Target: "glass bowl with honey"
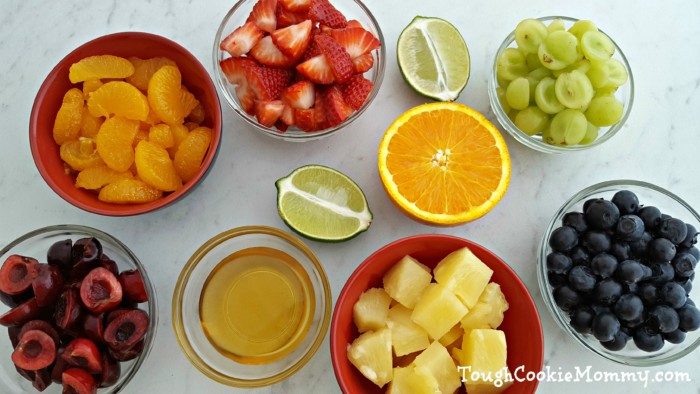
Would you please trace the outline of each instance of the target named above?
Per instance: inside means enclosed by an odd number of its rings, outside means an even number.
[[[331,295],[329,282],[323,268],[311,249],[296,237],[275,228],[260,226],[246,226],[229,230],[217,235],[206,242],[193,254],[180,273],[173,296],[173,325],[178,342],[191,363],[204,374],[217,382],[236,387],[261,387],[279,382],[294,374],[308,362],[321,345],[329,326],[331,310]]]

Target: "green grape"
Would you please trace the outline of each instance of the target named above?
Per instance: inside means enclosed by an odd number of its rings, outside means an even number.
[[[611,86],[619,87],[623,85],[627,82],[628,78],[628,74],[624,65],[619,61],[615,59],[610,59],[605,62],[608,70],[608,78]]]
[[[510,82],[510,80],[507,80],[497,75],[497,82],[498,86],[503,88],[503,89],[507,88],[507,87]]]
[[[590,70],[591,66],[591,62],[586,59],[582,59],[561,70],[555,70],[551,72],[556,78],[562,73],[566,72],[570,72],[576,70],[580,71],[585,74]]]
[[[548,33],[547,28],[542,22],[536,19],[524,19],[515,27],[515,40],[519,48],[527,53],[537,53],[538,48]]]
[[[584,137],[588,127],[588,123],[585,116],[581,111],[572,109],[565,109],[554,116],[551,121],[550,128],[550,133],[553,139],[556,144],[571,145],[577,145]]]
[[[530,98],[529,88],[530,90],[530,84],[527,78],[520,77],[513,80],[508,86],[506,90],[506,99],[511,108],[518,110],[522,110],[528,107]]]
[[[580,41],[584,33],[588,31],[598,31],[597,27],[592,21],[588,20],[577,20],[571,27],[568,31],[576,37]]]
[[[613,96],[616,92],[618,89],[618,87],[604,87],[606,88],[601,88],[597,89],[594,98],[609,96]]]
[[[526,134],[531,136],[541,132],[549,121],[549,116],[537,107],[535,106],[530,106],[519,112],[516,116],[514,122],[517,127]]]
[[[538,54],[540,61],[546,67],[552,70],[560,70],[576,62],[580,57],[578,50],[578,42],[575,36],[565,31],[555,31],[548,35],[538,49]]]
[[[525,56],[528,69],[531,71],[538,68],[542,67],[542,65],[539,60],[539,57],[537,53],[529,53]]]
[[[553,136],[552,137],[551,128],[551,121],[549,121],[542,131],[541,135],[544,142],[551,145],[561,145],[561,143],[556,143]],[[562,143],[563,141],[563,136],[561,141]]]
[[[590,144],[591,143],[597,139],[599,131],[599,128],[588,122],[587,129],[583,139],[579,142],[579,144],[584,145]]]
[[[559,18],[557,18],[550,22],[550,23],[547,27],[548,32],[550,33],[556,31],[562,31],[566,30],[565,24],[563,20]]]
[[[525,76],[529,70],[524,56],[522,52],[515,48],[506,48],[500,56],[497,62],[497,73],[498,77],[511,81],[519,77]]]
[[[590,81],[586,75],[575,69],[574,71],[560,74],[555,83],[555,94],[560,103],[569,108],[582,110],[586,108],[594,95],[594,91]]]
[[[514,123],[517,115],[519,112],[518,110],[512,109],[507,113],[507,115],[512,122]]]
[[[535,99],[535,91],[536,87],[541,80],[547,76],[552,75],[550,71],[544,67],[539,68],[534,70],[529,73],[526,77],[530,85],[530,91],[529,89],[530,97],[530,102],[533,103]]]
[[[506,99],[505,94],[506,90],[505,89],[501,87],[497,87],[496,90],[497,97],[500,104],[504,112],[507,113],[511,110],[511,108],[508,103]]]
[[[590,60],[604,61],[611,58],[615,51],[615,46],[608,36],[599,31],[586,31],[583,35],[580,41],[580,48],[582,53]]]
[[[604,96],[593,99],[585,112],[585,117],[595,126],[601,127],[610,126],[620,121],[623,115],[624,110],[624,106],[618,99],[613,96]]]
[[[540,81],[535,89],[535,101],[537,106],[544,112],[548,114],[555,114],[565,109],[564,105],[561,104],[557,98],[554,90],[555,88],[555,80],[549,77],[545,77]]]

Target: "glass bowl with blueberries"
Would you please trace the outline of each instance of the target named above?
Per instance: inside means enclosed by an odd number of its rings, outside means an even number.
[[[664,364],[678,359],[700,347],[700,313],[693,299],[692,289],[696,266],[700,256],[697,244],[700,215],[677,195],[652,184],[631,180],[615,180],[595,184],[575,194],[556,213],[546,229],[539,249],[538,262],[538,279],[541,292],[549,310],[557,323],[585,348],[611,361],[631,366],[651,366]]]

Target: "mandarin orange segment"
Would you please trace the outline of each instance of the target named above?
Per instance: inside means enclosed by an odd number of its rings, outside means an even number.
[[[158,124],[162,122],[155,113],[154,111],[150,110],[148,115],[145,121],[144,122],[149,124],[150,125],[154,125]]]
[[[72,88],[66,92],[62,100],[62,103],[58,111],[54,122],[53,133],[53,137],[55,142],[60,145],[69,141],[75,140],[79,137],[82,120],[84,101],[82,92],[76,88]]]
[[[90,94],[99,88],[103,85],[103,82],[99,79],[91,79],[93,80],[88,80],[83,82],[83,86],[82,91],[85,98],[86,99],[88,99]]]
[[[136,146],[135,153],[135,161],[138,177],[149,185],[157,189],[164,191],[172,191],[176,190],[182,186],[182,181],[175,169],[173,162],[170,158],[166,149],[156,143],[148,141],[142,141]]]
[[[94,138],[97,134],[101,126],[104,122],[104,117],[95,117],[90,114],[88,108],[83,106],[83,111],[81,124],[80,131],[80,136],[90,138]]]
[[[191,131],[184,140],[180,143],[174,158],[173,162],[176,170],[179,175],[184,181],[188,181],[194,178],[198,172],[201,166],[203,160],[211,143],[212,133],[211,129],[204,127],[200,127]]]
[[[132,179],[133,175],[129,171],[123,172],[116,171],[104,165],[98,165],[100,166],[89,167],[79,172],[76,178],[76,187],[92,190],[97,190],[110,183],[125,179]]]
[[[182,109],[183,117],[184,118],[189,116],[193,109],[199,105],[199,101],[195,98],[193,94],[183,87],[180,93],[180,104]]]
[[[77,140],[70,141],[65,143],[60,146],[60,156],[63,161],[75,171],[81,171],[88,168],[105,164],[96,149],[94,140],[89,138],[84,138],[82,137]]]
[[[120,172],[127,171],[130,167],[134,160],[134,153],[133,142],[139,130],[139,122],[118,116],[105,120],[96,137],[96,144],[99,154],[107,165],[114,170]]]
[[[133,74],[125,80],[143,91],[147,91],[149,81],[155,72],[163,66],[167,65],[176,66],[176,63],[170,59],[165,57],[157,57],[146,59],[142,59],[135,57],[131,57],[128,59],[133,65],[135,70]]]
[[[189,131],[191,131],[201,126],[197,123],[193,122],[187,122],[183,125],[185,125]]]
[[[157,144],[167,149],[173,147],[175,143],[174,137],[171,130],[170,126],[166,124],[159,124],[151,127],[149,131],[148,140]]]
[[[134,138],[132,145],[135,148],[141,141],[150,139],[149,138],[149,131],[150,127],[146,128],[141,127]]]
[[[103,85],[95,91],[91,93],[87,102],[90,113],[94,116],[122,116],[128,119],[146,121],[150,110],[148,100],[144,94],[131,84],[121,81],[111,81]]]
[[[180,124],[170,124],[171,132],[173,135],[174,143],[173,147],[169,148],[168,149],[171,158],[174,158],[177,149],[182,141],[186,138],[190,131],[188,127],[184,125]]]
[[[148,101],[156,115],[164,122],[170,124],[182,124],[186,114],[183,105],[183,95],[181,85],[181,75],[179,69],[175,66],[164,66],[157,70],[153,75],[149,82],[148,89]]]
[[[187,118],[188,121],[193,123],[200,124],[204,121],[206,117],[206,113],[202,104],[198,103],[192,110],[189,114]]]
[[[90,80],[113,78],[124,78],[128,77],[134,73],[134,67],[130,61],[121,57],[110,55],[98,55],[84,58],[70,66],[69,73],[69,78],[72,84]]]
[[[109,184],[103,187],[99,192],[98,199],[105,202],[122,204],[135,203],[144,203],[154,201],[162,197],[163,193],[140,180],[136,179],[124,179]]]

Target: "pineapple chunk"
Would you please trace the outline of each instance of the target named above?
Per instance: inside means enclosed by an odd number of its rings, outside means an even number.
[[[353,319],[360,333],[372,330],[377,330],[385,327],[391,301],[390,296],[381,288],[371,288],[361,294],[358,300],[353,307]]]
[[[420,326],[427,331],[431,338],[438,340],[450,331],[467,314],[468,310],[457,297],[444,286],[437,283],[431,283],[424,291],[419,301],[416,305],[411,315],[411,319]]]
[[[430,375],[438,382],[439,392],[446,394],[452,394],[461,384],[461,376],[455,364],[446,348],[437,341],[435,341],[415,359],[414,363],[416,372]]]
[[[443,346],[447,347],[455,342],[463,336],[464,332],[460,324],[456,324],[449,332],[439,339],[439,341]]]
[[[432,277],[430,269],[413,258],[409,255],[405,256],[386,273],[383,278],[384,290],[395,300],[407,308],[412,309],[415,305],[422,292],[432,280]]]
[[[468,308],[472,308],[477,302],[482,292],[490,281],[493,271],[487,266],[466,247],[464,247],[451,253],[440,261],[433,271],[436,282],[445,286],[455,294]]]
[[[464,383],[468,394],[492,394],[499,393],[507,389],[512,383],[512,379],[506,379],[509,374],[507,363],[507,345],[505,335],[503,331],[491,329],[473,329],[463,340],[463,347],[461,353],[455,352],[458,357],[458,361],[461,366],[470,366],[471,368],[466,375],[468,379]],[[494,383],[498,379],[502,379],[503,383],[502,387],[496,387]],[[482,378],[474,380],[475,375]]]
[[[438,392],[439,388],[438,383],[432,375],[419,371],[412,365],[404,368],[394,368],[394,377],[391,383],[389,384],[387,394],[434,394]]]
[[[411,310],[399,304],[389,309],[387,324],[392,333],[392,345],[396,356],[403,356],[415,352],[423,350],[429,346],[430,342],[427,332],[420,326],[411,320]]]
[[[498,284],[491,281],[486,287],[479,298],[477,303],[461,321],[461,324],[464,329],[489,328],[497,329],[504,319],[504,312],[510,307]]]
[[[364,333],[357,338],[349,345],[347,353],[349,361],[368,379],[381,388],[387,383],[391,381],[393,376],[393,367],[391,339],[391,331],[387,328],[376,331],[372,331]]]

